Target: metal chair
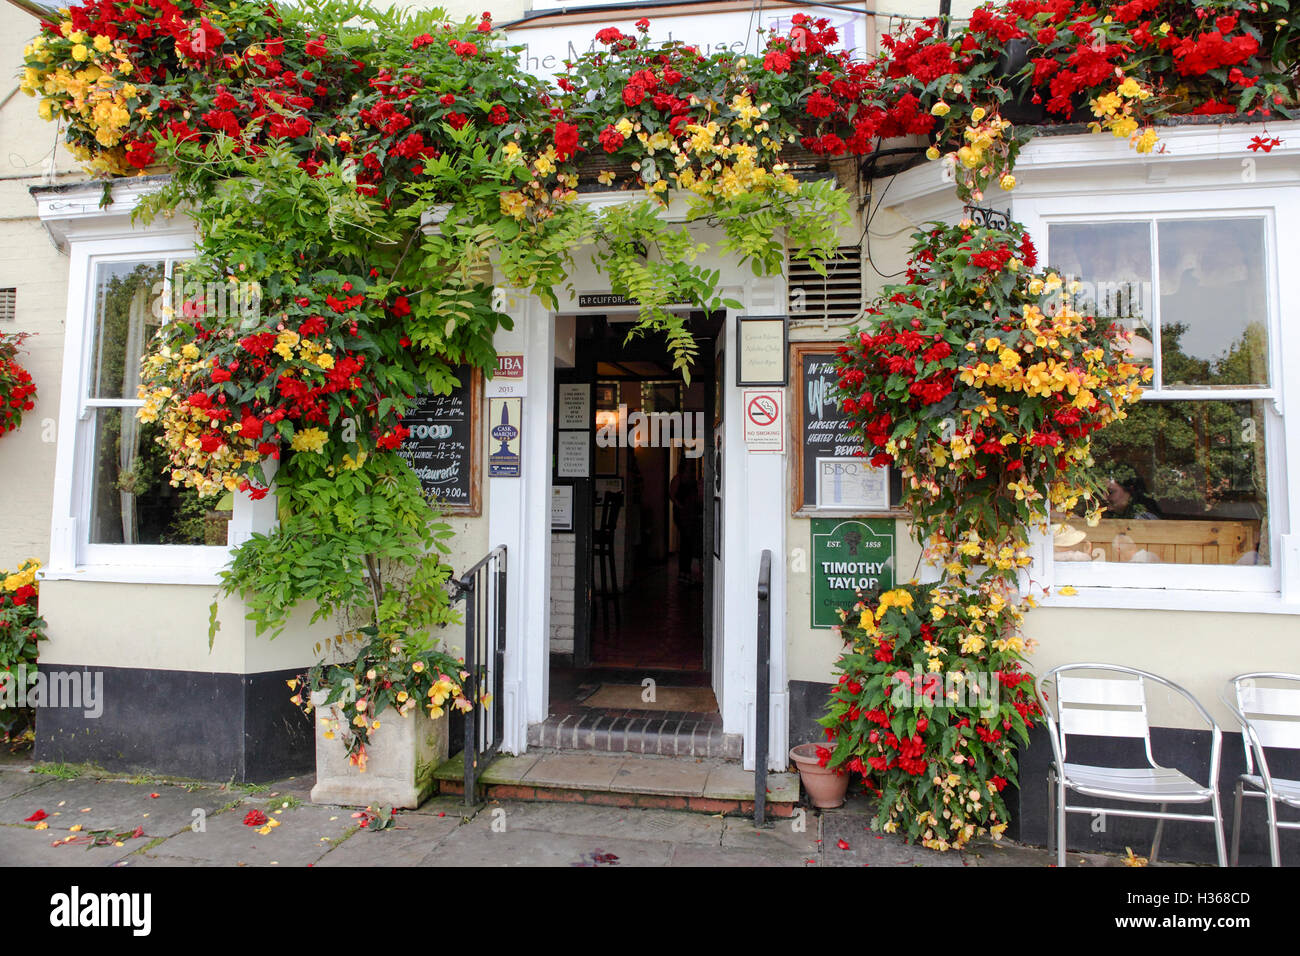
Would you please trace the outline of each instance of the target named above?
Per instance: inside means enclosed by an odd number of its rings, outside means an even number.
[[[1266,804],[1271,862],[1272,867],[1280,867],[1279,828],[1300,830],[1300,821],[1279,821],[1278,803],[1300,810],[1300,780],[1276,779],[1270,772],[1264,748],[1300,750],[1300,674],[1257,672],[1239,675],[1228,680],[1221,698],[1241,726],[1247,772],[1239,777],[1235,790],[1231,866],[1237,866],[1239,857],[1240,828],[1243,796],[1264,798]],[[1280,687],[1260,687],[1257,682],[1266,680],[1285,685]]]
[[[1066,813],[1081,813],[1154,819],[1158,820],[1149,860],[1156,863],[1165,819],[1213,823],[1219,866],[1227,865],[1221,805],[1217,786],[1221,751],[1221,731],[1209,713],[1190,693],[1170,681],[1144,671],[1118,665],[1089,663],[1057,666],[1036,680],[1035,688],[1053,746],[1054,764],[1048,775],[1049,817],[1053,817],[1059,866],[1066,866]],[[1204,786],[1176,769],[1160,767],[1152,755],[1145,691],[1146,681],[1156,682],[1178,693],[1190,703],[1212,731],[1209,783]],[[1098,767],[1067,762],[1067,736],[1072,735],[1142,739],[1148,766],[1133,768]],[[1066,794],[1070,789],[1081,795],[1146,804],[1159,804],[1159,810],[1119,809],[1067,805]],[[1210,802],[1213,814],[1169,813],[1168,804],[1196,804]],[[1079,671],[1099,671],[1123,674],[1125,678],[1072,676]],[[1052,709],[1042,687],[1047,683],[1054,684],[1056,704]]]

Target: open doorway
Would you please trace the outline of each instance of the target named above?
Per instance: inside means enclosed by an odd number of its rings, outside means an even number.
[[[552,531],[550,725],[574,728],[600,718],[606,739],[617,741],[616,723],[636,719],[669,731],[723,735],[713,688],[713,580],[717,569],[715,537],[720,496],[715,493],[713,449],[718,392],[714,366],[715,344],[724,316],[694,313],[689,323],[699,348],[688,384],[660,337],[627,338],[634,315],[585,315],[574,317],[572,366],[557,357],[556,377]],[[546,746],[572,746],[569,740],[548,740],[540,726],[530,742]]]

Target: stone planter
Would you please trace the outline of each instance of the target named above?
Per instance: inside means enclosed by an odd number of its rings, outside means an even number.
[[[821,809],[831,809],[839,807],[844,803],[849,781],[849,773],[839,773],[820,766],[816,751],[819,744],[807,743],[794,747],[790,752],[790,757],[797,767],[805,790],[814,807]]]
[[[329,713],[336,708],[322,705],[327,695],[324,691],[313,693],[316,748],[316,783],[311,792],[311,802],[349,806],[382,806],[413,809],[418,807],[434,790],[433,771],[448,759],[449,739],[447,714],[434,721],[418,706],[409,716],[399,716],[394,708],[378,716],[382,727],[373,733],[367,751],[367,764],[364,773],[350,762],[340,735],[326,740],[321,718],[336,715]]]

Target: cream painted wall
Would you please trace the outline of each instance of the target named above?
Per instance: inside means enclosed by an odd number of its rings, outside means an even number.
[[[217,586],[138,584],[51,580],[41,584],[41,610],[49,625],[50,640],[41,648],[41,663],[97,667],[147,668],[207,672],[254,673],[309,666],[319,658],[314,645],[328,641],[339,630],[332,618],[310,624],[311,608],[297,609],[284,633],[275,639],[257,635],[237,598],[218,598]],[[449,541],[451,553],[446,559],[458,576],[487,552],[487,518],[455,518],[447,520],[455,535]],[[448,648],[459,654],[463,648],[463,624],[454,624],[439,635]],[[209,607],[217,599],[220,628],[209,651],[208,642]]]
[[[22,48],[36,32],[36,19],[6,2],[0,6],[0,286],[17,290],[16,322],[4,324],[0,332],[35,332],[19,361],[31,372],[38,389],[36,407],[25,415],[23,427],[0,438],[0,498],[6,513],[0,532],[0,569],[11,568],[29,558],[47,560],[52,506],[51,490],[55,458],[54,425],[58,414],[68,264],[37,219],[35,203],[27,191],[30,186],[76,178],[74,161],[59,143],[55,125],[38,119],[35,100],[19,92],[17,73],[22,62]]]
[[[49,625],[50,640],[41,647],[41,664],[238,673],[256,673],[309,665],[315,661],[314,644],[336,633],[329,620],[309,627],[309,611],[300,609],[283,635],[273,640],[255,635],[252,625],[244,620],[241,601],[225,598],[218,601],[218,617],[221,627],[208,650],[209,607],[218,594],[215,586],[135,584],[51,580],[41,584],[41,610]]]
[[[1032,672],[1043,672],[1061,663],[1082,662],[1119,663],[1154,672],[1187,688],[1211,713],[1227,733],[1235,733],[1235,725],[1217,697],[1228,677],[1255,670],[1300,672],[1300,615],[1044,607],[1028,612],[1025,635],[1038,643],[1028,662]],[[832,683],[834,666],[843,645],[832,631],[810,628],[811,573],[788,573],[787,649],[790,680]],[[879,272],[890,274],[903,269],[912,231],[919,225],[884,207],[871,223],[871,249]],[[1204,728],[1194,711],[1163,689],[1155,688],[1148,693],[1152,723],[1159,727]],[[897,580],[908,581],[915,575],[921,548],[910,538],[906,520],[895,521]],[[809,519],[789,517],[786,534],[790,549],[802,548],[811,556]],[[883,278],[868,266],[863,276],[868,302],[892,279]],[[828,339],[818,331],[791,332],[791,341]],[[842,337],[845,329],[832,330],[831,339]]]

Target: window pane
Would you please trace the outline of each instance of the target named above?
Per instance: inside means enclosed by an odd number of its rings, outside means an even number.
[[[141,358],[147,344],[162,320],[153,313],[155,302],[161,302],[165,264],[161,259],[135,262],[100,263],[96,270],[93,363],[89,394],[91,398],[137,398]]]
[[[1076,309],[1110,321],[1134,333],[1131,356],[1138,365],[1150,365],[1154,352],[1152,326],[1152,276],[1150,224],[1145,222],[1115,222],[1088,224],[1052,224],[1049,229],[1049,250],[1051,265],[1065,277],[1079,280],[1082,287],[1072,303]]]
[[[1162,378],[1162,387],[1268,385],[1267,301],[1264,262],[1264,222],[1261,218],[1163,221],[1158,226]]]
[[[228,521],[231,515],[229,499],[213,497],[201,500],[193,489],[171,487],[165,454],[154,439],[162,432],[160,423],[142,424],[135,417],[135,408],[96,408],[92,500],[89,542],[96,544],[155,544],[226,545]]]
[[[1268,564],[1265,425],[1268,405],[1262,401],[1144,401],[1129,410],[1128,417],[1097,433],[1092,440],[1098,475],[1110,490],[1100,525],[1090,528],[1079,514],[1057,519],[1056,560],[1075,561],[1240,565]]]

